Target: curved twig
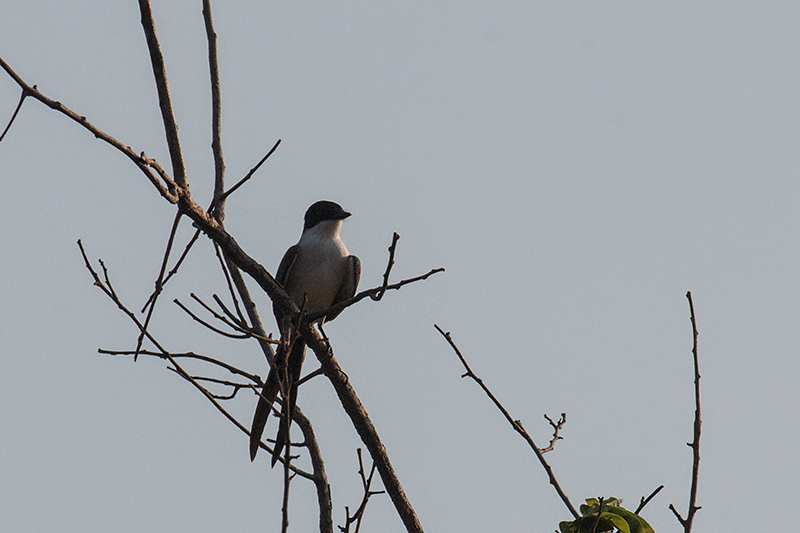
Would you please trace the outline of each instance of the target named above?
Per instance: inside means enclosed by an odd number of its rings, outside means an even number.
[[[0,142],[1,142],[11,127],[19,112],[23,104],[25,99],[29,94],[27,90],[23,86],[21,93],[19,101],[7,125],[0,136]],[[33,87],[35,90],[36,86]]]

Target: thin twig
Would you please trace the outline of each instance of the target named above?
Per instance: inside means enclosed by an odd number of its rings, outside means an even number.
[[[444,272],[445,268],[435,268],[425,274],[411,278],[402,280],[399,282],[386,286],[382,286],[369,289],[363,291],[351,298],[343,301],[325,310],[308,315],[307,318],[310,324],[324,316],[336,314],[342,310],[358,302],[367,297],[374,299],[378,294],[382,294],[389,290],[398,290],[405,285],[425,280],[432,275],[440,272]]]
[[[388,249],[389,253],[389,259],[383,277],[383,283],[380,291],[375,294],[370,296],[374,301],[379,301],[385,293],[387,289],[391,270],[394,264],[394,259],[397,243],[400,237],[398,233],[394,231],[392,242]]]
[[[298,380],[297,385],[298,387],[308,381],[320,375],[324,375],[321,368],[317,368],[317,369],[311,372],[305,376]]]
[[[176,274],[179,268],[187,256],[189,251],[200,236],[201,231],[197,229],[192,237],[188,242],[184,250],[178,260],[168,274],[164,278],[161,284],[161,290],[175,273]],[[147,308],[147,307],[156,296],[158,289],[150,295],[141,310],[142,314]]]
[[[227,308],[215,294],[213,297],[228,316],[235,320],[244,327],[246,327],[246,321],[242,313],[230,273],[225,260],[219,246],[215,242],[214,244],[215,253],[218,259],[221,268],[225,277],[230,296],[237,313],[238,317],[234,318]]]
[[[267,361],[271,366],[274,358],[274,351],[270,344],[276,342],[272,338],[267,336],[262,323],[255,304],[252,298],[239,268],[231,259],[224,255],[225,261],[234,284],[250,321],[251,326],[250,328],[254,335],[258,340]]]
[[[247,372],[215,358],[192,352],[184,352],[180,353],[169,353],[173,359],[183,358],[194,359],[212,364],[220,367],[236,375],[239,375],[248,379],[257,385],[264,385],[258,376]],[[117,356],[128,356],[136,353],[132,350],[116,350],[98,349],[98,353],[106,355]],[[168,359],[164,353],[146,350],[140,350],[139,355],[158,357],[162,359]]]
[[[664,485],[661,485],[657,488],[646,498],[643,495],[637,508],[633,513],[638,515],[649,502],[664,488]]]
[[[212,205],[212,211],[215,206],[221,204],[229,196],[234,192],[242,185],[251,178],[260,167],[272,154],[277,148],[281,142],[279,138],[274,145],[250,171],[243,178],[227,191],[223,193],[216,199]]]
[[[163,258],[160,270],[155,284],[155,288],[147,314],[144,323],[143,329],[137,340],[136,352],[141,349],[143,340],[156,305],[157,300],[162,290],[164,276],[168,262],[181,217],[181,211],[178,209],[175,216],[168,240],[168,243]],[[139,357],[134,354],[134,362]]]
[[[284,484],[283,488],[282,511],[282,533],[287,533],[289,525],[289,503],[290,485],[292,478],[289,467],[291,464],[292,457],[290,452],[291,446],[291,441],[288,434],[287,434],[284,449],[284,461],[283,478]],[[291,420],[287,426],[287,433],[290,431]]]
[[[2,141],[6,134],[9,130],[18,114],[24,102],[25,98],[29,95],[25,88],[23,86],[21,93],[19,101],[7,125],[0,136],[0,142]],[[35,90],[36,86],[33,87]]]
[[[207,304],[194,293],[190,293],[190,296],[212,315],[215,318],[235,330],[245,334],[247,337],[251,336],[250,330],[244,324],[244,327],[238,323],[230,319],[225,315],[218,313],[217,311]],[[213,294],[212,297],[216,297],[215,302],[220,299]]]
[[[458,357],[467,372],[462,377],[468,377],[475,381],[483,390],[490,399],[501,412],[517,433],[519,433],[532,449],[547,473],[550,483],[554,488],[574,518],[578,519],[580,516],[571,503],[569,499],[562,489],[554,475],[552,469],[545,459],[543,454],[536,445],[519,420],[514,420],[510,414],[483,382],[481,378],[476,375],[469,366],[465,358],[453,340],[449,332],[443,331],[438,325],[434,324],[434,326],[447,341]]]
[[[233,381],[209,377],[192,375],[193,379],[199,382],[204,381],[221,385],[232,388],[232,392],[226,395],[216,394],[209,392],[215,399],[222,400],[229,400],[235,397],[239,390],[244,389],[251,390],[251,384],[245,383],[231,382]],[[175,371],[173,367],[168,367],[169,370]]]
[[[229,338],[238,339],[245,339],[251,336],[248,334],[234,334],[223,331],[213,326],[199,317],[190,310],[176,298],[172,301],[176,304],[193,319],[210,330],[218,334]]]
[[[245,330],[249,330],[249,327],[247,323],[245,318],[241,315],[237,316],[232,312],[228,308],[217,294],[212,294],[212,297],[217,304],[230,321],[237,325],[241,328]],[[237,310],[238,312],[238,301],[234,300]]]

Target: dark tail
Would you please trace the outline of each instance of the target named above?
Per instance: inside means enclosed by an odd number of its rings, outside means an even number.
[[[286,444],[289,440],[289,430],[296,402],[298,385],[297,384],[301,376],[301,371],[305,353],[306,344],[302,339],[298,338],[292,347],[288,362],[287,372],[288,382],[285,390],[288,390],[288,397],[284,397],[279,428],[272,456],[271,466],[274,466],[280,457],[281,452]]]
[[[257,453],[260,446],[260,441],[266,424],[271,412],[273,404],[280,388],[280,384],[278,376],[279,372],[274,364],[269,373],[256,407],[250,435],[250,452],[251,462],[255,459]],[[275,360],[277,362],[279,358],[277,353]]]

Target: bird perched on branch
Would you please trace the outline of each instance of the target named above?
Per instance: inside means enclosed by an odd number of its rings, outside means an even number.
[[[287,250],[282,259],[276,275],[276,280],[286,291],[294,303],[307,314],[321,312],[340,302],[351,298],[355,293],[360,277],[361,266],[358,257],[349,254],[339,235],[343,220],[351,215],[335,202],[319,201],[309,207],[305,214],[303,231],[299,241]],[[272,467],[276,463],[284,446],[288,441],[293,410],[296,402],[297,386],[305,353],[306,343],[292,326],[292,317],[286,317],[277,306],[273,306],[281,336],[281,340],[254,414],[250,438],[250,456],[253,461],[260,446],[261,437],[279,390],[283,399],[280,425],[272,457]],[[337,317],[340,311],[322,317],[315,322],[320,325]]]

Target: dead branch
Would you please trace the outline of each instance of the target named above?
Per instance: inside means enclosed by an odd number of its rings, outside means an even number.
[[[178,132],[178,128],[173,111],[164,62],[156,32],[155,25],[149,0],[139,0],[141,20],[151,61],[166,138],[171,160],[175,183],[183,194],[179,194],[179,200],[184,197],[188,197],[189,193],[187,178]]]
[[[370,497],[379,494],[385,493],[385,491],[374,491],[370,490],[376,468],[375,462],[373,462],[368,477],[365,473],[363,463],[362,452],[361,448],[357,448],[357,453],[359,465],[359,474],[364,492],[361,502],[353,515],[350,515],[349,507],[345,506],[346,515],[345,526],[339,526],[341,533],[349,533],[351,524],[355,523],[356,525],[354,533],[359,533],[364,513]]]
[[[388,285],[389,276],[393,265],[397,242],[400,237],[398,233],[394,232],[392,243],[389,248],[389,257],[386,269],[383,278],[383,282],[381,286],[362,291],[351,298],[338,303],[325,310],[308,315],[309,322],[313,322],[318,319],[324,316],[333,315],[337,314],[344,309],[368,297],[375,301],[380,301],[387,290],[398,290],[405,285],[426,279],[432,275],[440,272],[444,272],[445,268],[435,268],[424,274],[416,277],[402,280],[394,284]]]
[[[406,495],[392,466],[385,448],[363,405],[351,385],[349,379],[336,360],[332,348],[307,321],[302,321],[301,333],[319,361],[323,372],[333,386],[342,405],[375,463],[384,486],[397,512],[409,533],[422,533],[422,528],[418,518]]]
[[[453,340],[449,332],[444,332],[436,323],[434,326],[447,341],[458,357],[467,372],[461,378],[468,377],[475,381],[483,390],[490,399],[501,412],[516,432],[520,434],[534,452],[548,475],[550,483],[554,488],[575,519],[580,517],[561,487],[554,475],[552,469],[545,459],[542,451],[537,447],[532,439],[519,420],[515,420],[478,376],[472,371],[463,355]]]
[[[225,167],[221,139],[221,96],[217,48],[217,36],[213,24],[210,0],[203,0],[202,12],[204,20],[208,46],[208,57],[212,103],[212,141],[211,146],[214,159],[215,173],[215,183],[213,195],[215,204],[224,190],[224,177]],[[216,217],[218,221],[224,220],[224,204],[219,202]]]
[[[193,359],[214,365],[226,370],[233,374],[244,377],[256,384],[263,384],[259,376],[247,372],[234,366],[212,357],[192,352],[181,352],[177,353],[173,352],[169,354],[173,359]],[[132,350],[116,350],[98,349],[98,353],[106,355],[117,356],[131,356],[136,352]],[[141,350],[138,354],[148,356],[157,357],[162,359],[169,360],[165,353],[147,350]]]
[[[693,337],[693,346],[692,350],[694,367],[694,379],[695,413],[693,428],[693,441],[686,444],[691,447],[693,452],[693,457],[692,478],[689,501],[687,516],[684,519],[671,503],[669,507],[678,520],[684,528],[684,533],[690,533],[692,526],[694,515],[702,507],[696,506],[696,499],[699,473],[701,425],[700,379],[698,351],[698,333],[695,314],[691,292],[685,293],[689,303]]]
[[[560,435],[560,431],[563,427],[566,421],[566,414],[562,412],[559,420],[555,422],[546,414],[544,414],[544,417],[549,423],[553,429],[553,435],[548,446],[544,448],[539,449],[541,453],[546,453],[553,450],[555,443],[563,438]]]
[[[245,339],[251,336],[247,334],[234,334],[223,331],[213,326],[199,317],[190,310],[176,298],[172,301],[177,305],[193,319],[208,329],[218,334],[229,338],[240,339]]]
[[[157,36],[149,0],[139,0],[142,24],[151,61],[173,174],[172,179],[156,161],[148,158],[143,152],[139,155],[74,112],[29,86],[0,59],[0,64],[19,85],[33,97],[77,122],[96,136],[120,150],[139,167],[163,197],[172,203],[177,203],[180,215],[188,216],[196,227],[221,247],[229,266],[234,265],[252,277],[267,294],[279,312],[287,316],[300,317],[298,308],[266,269],[246,253],[225,229],[221,220],[198,205],[191,197],[169,90],[164,62]],[[405,495],[376,432],[361,403],[335,359],[330,348],[309,325],[307,317],[298,321],[303,336],[321,360],[323,371],[332,382],[345,408],[376,463],[388,492],[408,531],[422,531],[418,519]],[[168,351],[163,349],[129,309],[121,303],[110,284],[104,285],[91,268],[84,254],[84,258],[97,283],[138,326],[142,339],[147,338],[173,365],[176,372],[195,386],[228,418],[247,433],[245,429],[227,413],[209,392],[180,367]],[[434,269],[426,274],[391,285],[384,284],[374,292],[363,293],[360,297],[342,306],[346,307],[365,297],[381,295],[390,289],[398,289],[406,284],[424,279],[444,269]],[[260,341],[269,360],[271,349],[268,342]],[[317,476],[315,482],[319,487],[323,480]],[[221,191],[221,174],[216,186]],[[213,46],[211,42],[209,55],[212,59]]]
[[[189,373],[185,371],[172,354],[161,346],[155,338],[149,332],[146,336],[160,352],[153,354],[170,362],[173,366],[172,370],[196,387],[224,416],[241,430],[249,436],[249,431],[224,408],[211,393],[196,381]],[[96,271],[91,267],[80,240],[78,244],[84,259],[85,265],[94,279],[94,285],[98,286],[138,327],[142,332],[143,326],[136,317],[120,300],[112,286],[105,265],[100,261],[104,274],[104,281],[100,279]],[[315,480],[313,475],[296,468],[292,465],[292,471],[308,479]],[[191,358],[212,361],[212,359],[196,354],[191,354]],[[218,360],[213,360],[218,365],[229,369],[234,368]],[[236,368],[238,374],[246,376],[250,375]],[[254,381],[259,385],[263,386],[261,380],[255,377]],[[138,351],[134,350],[126,353],[132,355]],[[190,354],[182,354],[188,357]],[[102,353],[112,353],[107,351]]]
[[[298,406],[295,406],[293,419],[298,425],[303,435],[303,445],[308,451],[312,465],[312,471],[314,475],[314,480],[317,490],[318,505],[320,512],[319,519],[320,533],[333,533],[332,504],[330,486],[327,481],[327,476],[320,449],[313,430],[309,420],[303,415]]]
[[[171,203],[176,203],[178,199],[175,183],[157,161],[148,158],[144,153],[138,154],[118,140],[102,131],[87,120],[85,116],[80,115],[65,106],[60,102],[51,99],[42,94],[35,86],[31,86],[24,82],[1,57],[0,65],[22,89],[27,95],[36,99],[52,109],[65,115],[89,131],[97,138],[109,144],[124,154],[141,170],[162,196]],[[158,177],[153,173],[154,169]]]
[[[235,397],[239,390],[244,389],[250,389],[251,384],[245,383],[233,382],[229,380],[224,380],[217,378],[202,376],[192,375],[193,379],[199,382],[203,381],[220,385],[231,388],[231,392],[226,395],[216,394],[209,392],[215,399],[222,400],[230,400]],[[173,367],[168,367],[168,369],[174,371]]]

